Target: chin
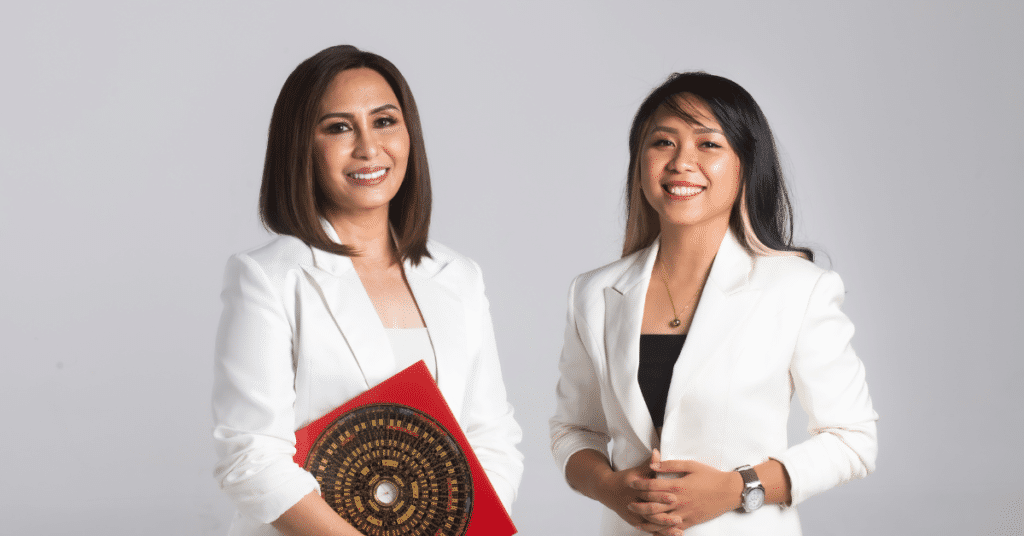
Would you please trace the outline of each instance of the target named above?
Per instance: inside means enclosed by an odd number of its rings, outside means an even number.
[[[713,215],[713,216],[689,214],[671,214],[665,215],[660,218],[660,222],[663,229],[670,228],[682,229],[691,228],[708,227],[706,228],[728,227],[729,223],[729,213],[722,215]]]

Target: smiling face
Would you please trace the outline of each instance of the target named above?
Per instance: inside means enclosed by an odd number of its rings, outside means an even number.
[[[327,197],[325,205],[328,218],[376,210],[387,211],[388,204],[398,191],[406,174],[410,149],[410,138],[398,99],[384,77],[375,70],[366,67],[341,71],[330,84],[321,101],[319,118],[313,136],[313,147],[318,173],[317,179]]]
[[[707,225],[727,227],[731,210],[739,191],[741,166],[739,158],[729,144],[717,120],[703,101],[688,94],[674,97],[679,108],[695,121],[688,121],[663,104],[652,117],[645,133],[639,161],[639,179],[645,198],[658,214],[662,230],[672,226],[694,226]]]

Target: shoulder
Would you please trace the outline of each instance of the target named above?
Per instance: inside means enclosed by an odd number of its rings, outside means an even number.
[[[259,271],[272,282],[280,281],[297,268],[303,265],[312,265],[314,261],[311,247],[301,240],[295,237],[287,235],[278,235],[263,245],[235,254],[228,261],[229,272],[234,267],[241,270]]]
[[[751,278],[751,286],[770,292],[775,291],[785,293],[790,296],[807,299],[816,288],[826,287],[835,292],[843,293],[843,285],[840,276],[832,271],[824,269],[801,257],[793,256],[756,256],[754,262]]]
[[[811,262],[801,257],[791,255],[763,256],[759,255],[753,258],[752,281],[763,284],[777,284],[789,282],[809,280],[813,282],[826,271]]]
[[[470,258],[441,243],[434,240],[428,240],[427,245],[427,249],[430,254],[430,259],[424,259],[431,261],[441,267],[468,270],[479,270],[479,266]]]
[[[415,270],[442,283],[457,289],[463,288],[468,284],[474,286],[479,285],[482,290],[483,280],[482,270],[479,265],[468,257],[457,252],[451,248],[433,240],[428,240],[427,247],[430,257],[424,257]]]

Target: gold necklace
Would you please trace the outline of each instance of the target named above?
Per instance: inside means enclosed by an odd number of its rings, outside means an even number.
[[[682,324],[678,313],[677,313],[668,283],[664,263],[660,258],[658,260],[661,264],[661,269],[659,273],[665,287],[673,312],[673,318],[669,323],[669,327],[676,328]],[[693,300],[695,304],[698,299],[698,297],[706,283],[707,275],[705,275],[704,281],[705,282],[698,286],[697,291],[694,293]],[[684,312],[691,306],[687,305],[684,309]]]

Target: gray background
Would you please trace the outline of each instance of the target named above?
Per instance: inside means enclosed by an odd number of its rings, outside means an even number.
[[[550,458],[547,435],[570,277],[617,258],[622,234],[621,198],[629,120],[644,95],[674,70],[703,69],[735,79],[758,99],[775,130],[796,206],[799,242],[823,249],[820,262],[841,272],[849,291],[845,308],[859,328],[855,339],[881,420],[878,472],[812,499],[800,508],[807,534],[1021,534],[1021,408],[1021,201],[1023,13],[1020,2],[862,2],[840,5],[646,1],[596,7],[596,3],[303,2],[100,2],[8,5],[0,23],[0,233],[2,282],[0,403],[4,409],[0,511],[5,534],[223,534],[233,509],[209,476],[214,462],[208,404],[221,275],[228,254],[266,242],[255,208],[270,112],[280,86],[297,63],[328,45],[348,42],[388,57],[406,74],[421,108],[436,197],[433,237],[476,259],[485,270],[507,386],[525,435],[526,470],[514,514],[522,535],[594,534],[599,506],[569,491]],[[797,416],[791,432],[799,438],[804,424]]]

